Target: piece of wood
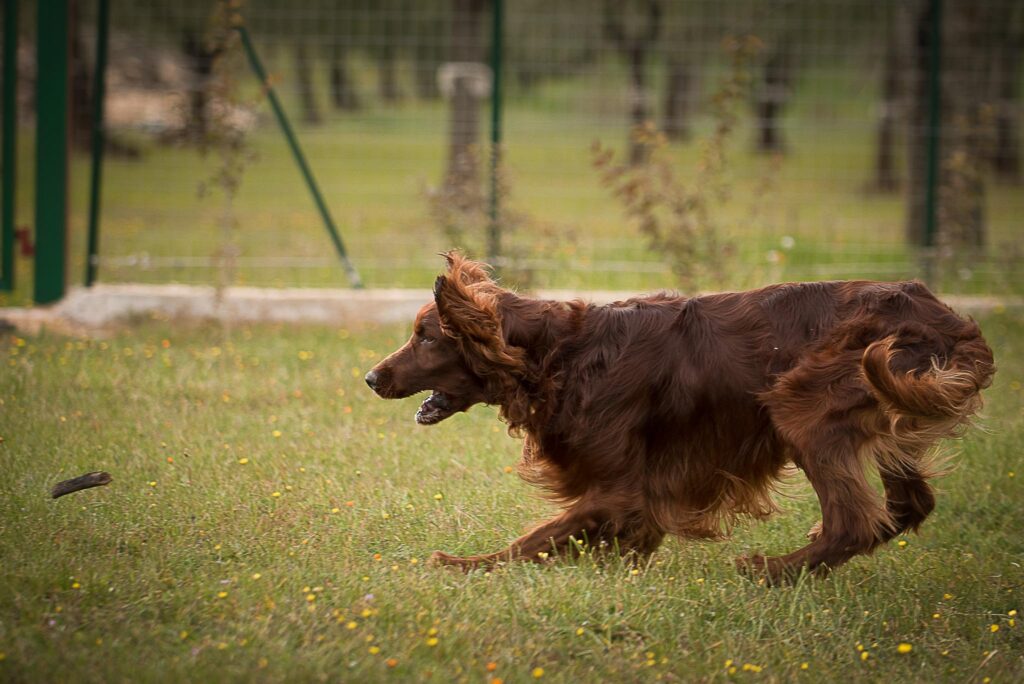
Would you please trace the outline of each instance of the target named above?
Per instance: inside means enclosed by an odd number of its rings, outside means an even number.
[[[60,482],[54,485],[51,491],[52,498],[56,499],[67,494],[84,489],[110,484],[112,477],[109,473],[100,471],[88,473],[81,476]]]

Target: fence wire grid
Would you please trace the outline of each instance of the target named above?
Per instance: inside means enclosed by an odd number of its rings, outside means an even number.
[[[502,3],[502,49],[494,55],[494,0],[218,1],[112,0],[104,127],[107,133],[98,264],[99,282],[172,282],[274,286],[347,286],[346,275],[262,89],[241,51],[231,22],[244,21],[359,272],[368,287],[428,286],[441,265],[437,253],[453,247],[496,261],[505,280],[520,287],[702,290],[749,287],[781,280],[926,277],[945,292],[1024,292],[1020,147],[1024,4],[1013,0],[783,0],[627,0],[619,2],[512,0]],[[78,0],[73,11],[72,283],[84,272],[92,74],[96,32],[97,0]],[[21,2],[19,224],[31,226],[35,3]],[[501,124],[495,221],[491,204],[492,65],[501,67]],[[935,216],[926,216],[931,163]],[[488,240],[497,228],[501,246]]]

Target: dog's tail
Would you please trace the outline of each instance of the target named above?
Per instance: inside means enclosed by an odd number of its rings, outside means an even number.
[[[901,343],[912,342],[894,334],[867,346],[862,358],[863,375],[889,421],[889,433],[903,447],[897,450],[906,456],[916,453],[917,457],[938,439],[957,434],[960,428],[967,425],[981,406],[981,390],[989,386],[995,370],[991,351],[973,322],[974,333],[961,337],[943,357],[935,354],[903,372],[893,371],[893,361],[902,353],[913,353],[908,350],[900,350]],[[906,367],[906,359],[899,365]]]

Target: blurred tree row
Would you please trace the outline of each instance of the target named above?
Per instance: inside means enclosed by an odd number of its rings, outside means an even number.
[[[790,110],[804,88],[821,88],[822,76],[839,67],[873,75],[865,97],[876,104],[875,155],[868,187],[875,192],[907,192],[907,241],[923,244],[924,181],[927,173],[928,125],[934,0],[903,0],[894,3],[866,0],[606,0],[599,3],[588,0],[515,0],[506,3],[505,67],[510,98],[525,99],[546,83],[601,74],[620,80],[624,133],[651,120],[672,140],[686,140],[723,63],[722,40],[731,35],[755,35],[763,45],[752,69],[749,113],[755,150],[782,155],[798,143],[802,129]],[[446,62],[488,62],[491,0],[247,0],[241,9],[266,58],[294,91],[302,120],[312,126],[324,120],[324,107],[343,111],[440,97],[437,69]],[[1024,59],[1024,4],[1018,0],[943,0],[941,174],[943,187],[957,189],[941,197],[940,218],[946,232],[971,245],[984,244],[984,182],[993,176],[1004,182],[1020,183],[1021,64]],[[190,74],[187,139],[204,136],[210,74],[218,54],[206,35],[213,0],[178,0],[172,3],[113,0],[114,31],[134,35],[177,52]],[[475,174],[472,151],[480,145],[479,95],[469,94],[469,82],[456,77],[450,100],[448,173]],[[88,37],[94,1],[78,0],[73,93],[76,103],[75,130],[88,129]],[[642,162],[643,147],[631,144],[630,159]],[[608,102],[594,103],[594,109],[609,110]]]

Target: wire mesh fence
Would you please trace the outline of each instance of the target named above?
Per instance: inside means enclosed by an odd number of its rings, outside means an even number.
[[[279,286],[340,286],[348,283],[317,208],[265,100],[264,84],[277,91],[356,267],[369,286],[425,286],[438,268],[437,252],[456,246],[500,263],[504,279],[526,287],[719,289],[781,280],[927,277],[949,292],[1024,291],[1024,194],[1021,190],[1020,145],[1024,5],[1014,0],[906,0],[886,4],[872,0],[627,0],[620,2],[508,0],[501,18],[502,50],[493,51],[495,0],[387,0],[339,2],[113,0],[105,120],[108,136],[98,260],[99,281],[174,282]],[[98,0],[79,0],[73,22],[73,101],[88,102]],[[72,161],[72,253],[84,261],[87,143]],[[495,217],[491,205],[492,66],[500,68],[502,133]],[[22,10],[22,112],[32,112],[32,11]],[[242,20],[271,76],[267,85],[253,75],[230,28]],[[78,143],[89,138],[89,107],[77,106],[72,125]],[[30,140],[24,139],[21,159],[30,159]],[[499,228],[500,251],[487,240]],[[32,222],[22,201],[20,222]]]

